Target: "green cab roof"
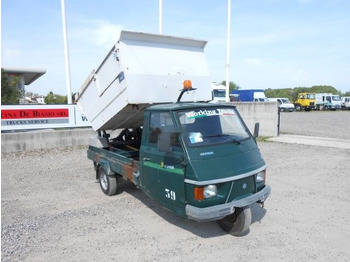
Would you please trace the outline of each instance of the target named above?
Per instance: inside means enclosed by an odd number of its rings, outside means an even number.
[[[189,109],[196,108],[200,108],[204,107],[208,108],[227,107],[236,107],[232,104],[222,104],[206,103],[200,102],[202,103],[198,103],[192,102],[194,103],[179,103],[161,104],[153,105],[147,108],[146,111],[176,111]]]

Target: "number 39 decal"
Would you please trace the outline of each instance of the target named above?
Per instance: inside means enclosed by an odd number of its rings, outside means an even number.
[[[168,198],[175,201],[176,199],[176,195],[174,191],[167,189],[165,189],[165,194],[166,198]]]

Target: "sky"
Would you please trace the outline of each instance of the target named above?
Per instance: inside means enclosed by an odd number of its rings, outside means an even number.
[[[230,80],[244,89],[260,88],[265,89],[308,87],[315,85],[330,85],[343,92],[350,91],[350,0],[231,0],[230,74]],[[61,5],[61,0],[1,0],[1,67],[37,68],[45,69],[47,73],[28,86],[25,90],[42,95],[47,95],[50,91],[62,95],[66,95],[66,82]],[[73,93],[77,92],[92,70],[97,68],[118,39],[121,30],[127,30],[152,33],[159,33],[159,0],[108,0],[94,1],[65,0],[70,63],[71,89]],[[227,34],[227,0],[163,0],[163,34],[199,39],[208,41],[205,51],[213,83],[226,80]]]

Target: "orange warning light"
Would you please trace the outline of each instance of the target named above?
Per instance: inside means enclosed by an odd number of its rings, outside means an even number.
[[[192,88],[192,84],[190,80],[185,80],[183,84],[185,90],[186,89],[191,89]]]

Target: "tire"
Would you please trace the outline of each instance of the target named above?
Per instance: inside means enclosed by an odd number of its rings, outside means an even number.
[[[301,105],[300,104],[296,104],[295,107],[296,112],[297,111],[301,111],[302,109]]]
[[[117,179],[115,175],[107,175],[107,173],[104,167],[102,166],[98,166],[98,171],[97,169],[98,174],[98,178],[101,189],[105,195],[111,196],[115,194],[117,190]]]
[[[249,206],[241,208],[236,208],[234,213],[225,217],[220,220],[217,221],[219,225],[225,232],[229,233],[234,236],[241,236],[246,235],[249,231],[249,227],[252,221],[251,210]]]

